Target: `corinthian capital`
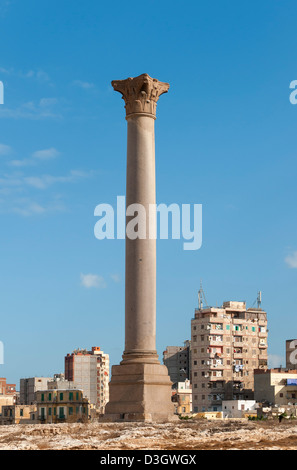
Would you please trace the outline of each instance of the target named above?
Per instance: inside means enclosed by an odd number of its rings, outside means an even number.
[[[126,113],[126,117],[133,114],[147,114],[156,117],[156,108],[157,102],[160,96],[168,91],[169,87],[168,83],[161,82],[156,79],[152,78],[147,74],[142,74],[140,76],[123,80],[115,80],[111,82],[114,90],[120,92],[125,102]]]

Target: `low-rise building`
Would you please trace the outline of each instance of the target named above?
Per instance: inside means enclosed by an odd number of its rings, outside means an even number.
[[[0,378],[0,395],[6,395],[15,396],[16,394],[16,384],[7,384],[6,379],[7,378]]]
[[[14,396],[4,395],[0,395],[0,415],[2,412],[2,408],[5,406],[11,406],[15,404],[15,400]]]
[[[248,414],[252,415],[256,415],[257,411],[256,410],[256,400],[223,400],[222,403],[223,418],[243,418]]]
[[[2,407],[2,412],[0,418],[0,425],[21,424],[27,424],[33,422],[34,424],[34,420],[32,421],[35,413],[36,416],[37,407],[34,405],[7,405]]]
[[[292,405],[297,404],[297,370],[285,369],[279,368],[277,369],[270,369],[266,370],[260,369],[254,371],[255,400],[260,403],[265,403],[271,405]]]
[[[184,382],[179,382],[173,387],[172,400],[175,406],[175,413],[180,415],[184,414],[188,414],[192,412],[192,389],[189,379]]]
[[[74,389],[59,390],[54,389],[52,390],[44,390],[36,392],[37,412],[38,421],[43,424],[65,422],[78,422],[87,420],[89,416],[89,400],[85,398],[82,390]]]

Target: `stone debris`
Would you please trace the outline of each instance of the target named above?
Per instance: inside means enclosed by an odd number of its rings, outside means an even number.
[[[161,424],[143,423],[107,423],[71,424],[33,425],[22,425],[0,426],[0,450],[45,450],[49,449],[66,450],[152,450],[245,450],[297,450],[297,425],[293,420],[281,424],[274,420],[263,422],[250,422],[246,420],[222,421],[190,420],[186,422]]]

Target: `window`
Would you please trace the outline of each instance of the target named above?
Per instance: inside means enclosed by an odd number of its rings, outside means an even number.
[[[48,409],[48,415],[51,416],[52,414],[52,409],[50,406]]]
[[[63,401],[63,393],[60,393],[60,401]]]
[[[73,401],[73,392],[69,392],[69,400],[72,401]]]
[[[226,325],[226,330],[230,330],[230,325]]]
[[[69,407],[69,416],[72,416],[73,414],[73,407]]]
[[[20,409],[20,416],[23,417],[23,409]]]
[[[52,398],[52,394],[50,392],[48,395],[48,399],[50,402]]]
[[[78,402],[79,398],[79,394],[80,393],[76,392],[76,399]]]
[[[44,394],[42,392],[41,397],[41,401],[44,401]]]

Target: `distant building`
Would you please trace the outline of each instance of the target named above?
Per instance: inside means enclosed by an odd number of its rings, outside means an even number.
[[[297,369],[297,339],[292,339],[294,340],[287,340],[286,343],[286,369]]]
[[[73,383],[75,387],[83,390],[85,397],[89,399],[91,405],[94,405],[99,412],[103,414],[105,410],[105,406],[109,399],[109,355],[101,351],[99,347],[92,347],[91,351],[84,349],[78,349],[69,354],[65,358],[65,379]]]
[[[224,418],[243,418],[250,414],[252,416],[257,415],[256,402],[255,400],[222,400],[222,410]]]
[[[2,412],[2,408],[5,406],[11,406],[15,404],[15,398],[14,396],[6,395],[0,395],[0,415]]]
[[[180,415],[186,414],[190,414],[192,411],[192,388],[189,380],[188,379],[185,381],[176,383],[173,388],[172,397],[172,401],[175,406],[175,413]]]
[[[16,384],[7,384],[6,382],[6,378],[0,378],[0,395],[11,395],[15,396],[16,394]]]
[[[59,389],[60,390],[42,390],[36,392],[37,408],[37,418],[39,423],[43,424],[67,422],[79,422],[87,420],[89,415],[89,402],[87,398],[84,398],[82,390],[72,389],[63,390]]]
[[[64,374],[55,374],[53,378],[49,381],[48,381],[47,385],[48,390],[55,390],[53,389],[60,390],[58,389],[64,390],[71,389],[75,389],[77,388],[74,383],[74,382],[66,380]]]
[[[269,405],[297,405],[297,370],[277,368],[279,369],[259,370],[255,370],[254,373],[255,400],[260,403],[266,403]]]
[[[34,377],[30,378],[26,378],[20,379],[20,405],[33,405],[36,401],[35,393],[39,390],[47,389],[47,383],[52,380],[52,377]]]
[[[2,407],[2,412],[0,418],[0,425],[21,424],[28,424],[35,421],[32,421],[32,415],[36,414],[37,408],[35,405],[7,405]]]
[[[186,341],[183,346],[167,346],[165,351],[163,353],[163,361],[164,365],[166,365],[170,379],[173,384],[180,382],[184,382],[188,379],[190,379],[190,341]]]
[[[224,303],[222,307],[203,307],[195,310],[195,315],[191,322],[191,347],[193,408],[193,412],[216,411],[222,411],[222,400],[254,400],[254,369],[267,369],[267,313],[259,308],[246,308],[246,302],[229,301]]]

